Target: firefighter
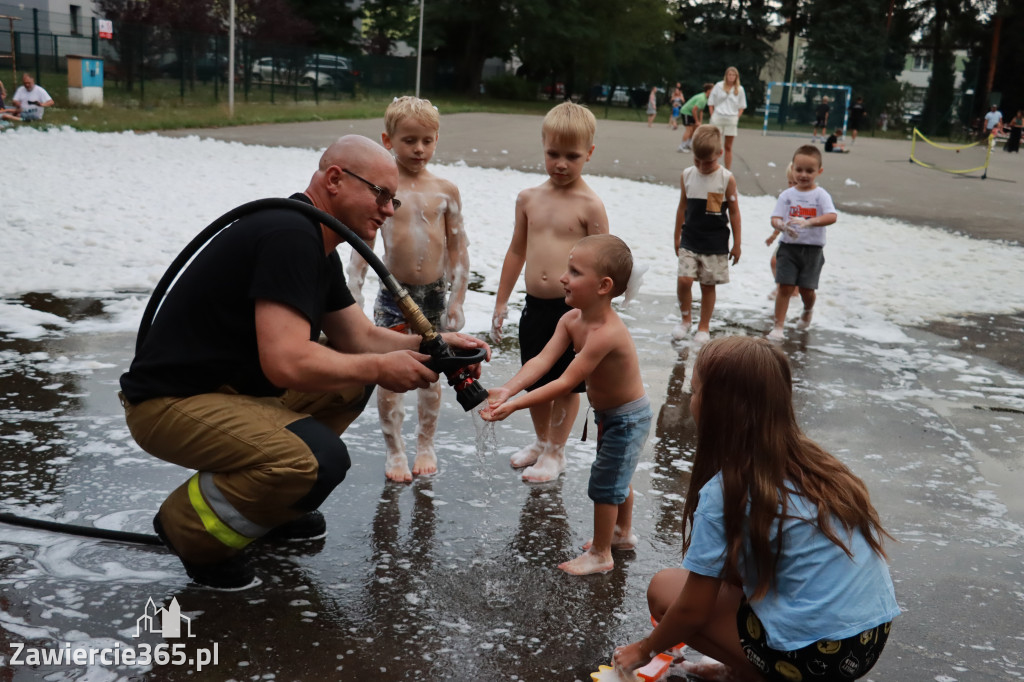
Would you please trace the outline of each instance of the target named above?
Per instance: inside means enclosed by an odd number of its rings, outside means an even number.
[[[352,299],[336,249],[344,239],[335,232],[299,211],[268,207],[245,215],[221,231],[188,263],[162,301],[151,326],[138,341],[136,355],[120,382],[120,397],[132,437],[148,454],[197,471],[166,499],[154,519],[154,529],[195,582],[214,588],[241,589],[259,583],[242,550],[257,538],[312,538],[325,535],[326,523],[317,509],[345,476],[351,461],[340,435],[362,411],[375,385],[399,392],[430,386],[439,376],[423,364],[429,357],[418,352],[420,338],[375,326]],[[369,240],[402,203],[394,195],[398,182],[397,167],[389,152],[367,138],[350,134],[328,146],[305,192],[291,196],[337,217],[361,239]],[[453,348],[490,350],[484,342],[464,334],[448,333],[442,337]]]

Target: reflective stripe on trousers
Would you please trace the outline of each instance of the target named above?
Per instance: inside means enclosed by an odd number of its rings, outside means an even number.
[[[207,532],[224,544],[235,549],[242,549],[254,540],[267,533],[270,529],[251,522],[232,506],[217,487],[210,472],[198,472],[190,478],[188,485],[188,497]]]

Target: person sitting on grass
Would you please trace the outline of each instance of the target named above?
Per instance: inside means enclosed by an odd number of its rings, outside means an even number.
[[[19,121],[36,121],[42,119],[44,109],[54,105],[54,101],[42,86],[37,86],[31,74],[23,73],[23,85],[17,88],[13,97],[14,108],[5,110],[0,116],[0,120]]]

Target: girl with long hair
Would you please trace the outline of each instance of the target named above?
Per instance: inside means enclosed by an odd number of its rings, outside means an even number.
[[[713,340],[700,351],[692,379],[691,412],[697,424],[697,447],[683,514],[683,567],[662,570],[652,579],[648,591],[649,609],[658,626],[642,640],[616,650],[613,659],[617,667],[631,671],[682,640],[711,659],[684,665],[688,672],[713,680],[855,679],[867,673],[883,650],[893,618],[899,614],[882,544],[885,532],[864,483],[846,466],[801,432],[794,416],[791,370],[783,352],[765,339],[733,336]]]
[[[731,171],[733,142],[738,131],[738,120],[747,106],[745,91],[740,82],[739,72],[735,67],[731,66],[726,69],[723,79],[716,84],[708,98],[707,104],[711,115],[710,122],[721,130],[724,138],[724,166]]]

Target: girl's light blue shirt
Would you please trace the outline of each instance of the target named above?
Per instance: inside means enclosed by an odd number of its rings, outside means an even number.
[[[846,541],[854,556],[850,558],[821,532],[817,525],[817,510],[801,495],[789,494],[789,518],[782,523],[783,543],[774,586],[764,598],[756,601],[751,599],[757,584],[756,571],[752,561],[749,540],[745,541],[740,566],[744,592],[766,631],[768,645],[779,651],[792,651],[823,639],[840,640],[890,621],[900,613],[887,563],[873,551],[858,530]],[[723,493],[720,472],[702,487],[695,515],[690,546],[683,560],[683,567],[695,573],[711,577],[723,577],[726,550]],[[845,531],[837,519],[833,526],[840,535]],[[774,546],[777,528],[773,527],[771,541]]]

